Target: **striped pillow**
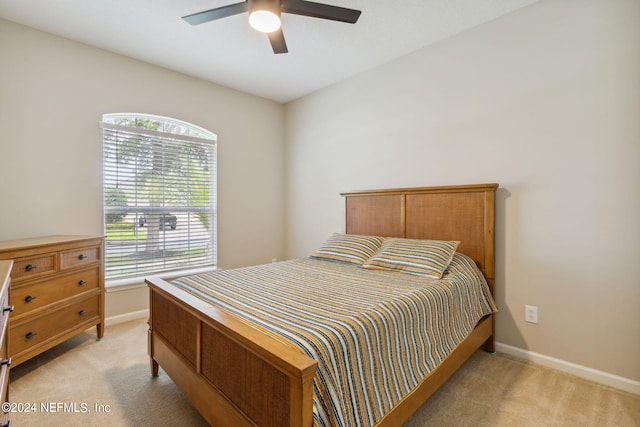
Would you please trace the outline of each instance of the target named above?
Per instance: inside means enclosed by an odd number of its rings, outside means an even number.
[[[361,267],[369,269],[396,270],[412,274],[426,276],[431,278],[440,279],[448,266],[460,241],[423,240],[392,238],[387,238],[384,242],[380,250],[364,263]]]
[[[317,259],[339,261],[360,265],[372,256],[381,246],[384,239],[376,236],[354,235],[334,233],[311,257]]]

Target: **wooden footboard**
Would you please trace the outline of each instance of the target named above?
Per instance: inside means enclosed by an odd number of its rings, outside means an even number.
[[[151,360],[152,373],[157,376],[159,364],[172,379],[206,420],[212,425],[295,427],[312,426],[313,396],[313,379],[317,370],[317,362],[302,353],[238,318],[215,308],[157,278],[151,278],[146,281],[150,288],[150,312],[148,349]]]

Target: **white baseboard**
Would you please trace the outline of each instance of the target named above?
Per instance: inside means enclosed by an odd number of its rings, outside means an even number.
[[[149,314],[149,310],[147,309],[137,311],[109,317],[105,318],[105,325],[109,326],[133,320],[144,318],[148,318]]]
[[[640,382],[587,367],[526,350],[497,342],[495,344],[496,351],[500,352],[522,359],[564,372],[595,382],[628,392],[635,394],[640,395]]]

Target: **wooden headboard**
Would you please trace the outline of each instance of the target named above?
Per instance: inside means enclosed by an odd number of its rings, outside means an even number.
[[[346,233],[353,234],[437,240],[457,240],[461,242],[457,250],[473,259],[482,271],[493,293],[495,276],[494,255],[494,236],[495,194],[498,184],[468,185],[375,190],[341,193],[346,199]]]

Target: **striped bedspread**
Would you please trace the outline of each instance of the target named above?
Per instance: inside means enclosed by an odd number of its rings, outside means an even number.
[[[303,259],[189,276],[173,281],[174,285],[212,304],[258,324],[288,340],[318,362],[318,375],[314,381],[314,421],[319,426],[372,426],[407,394],[463,340],[483,316],[496,310],[483,277],[472,260],[456,253],[447,273],[440,281],[397,272],[367,270],[351,264],[311,259]]]

